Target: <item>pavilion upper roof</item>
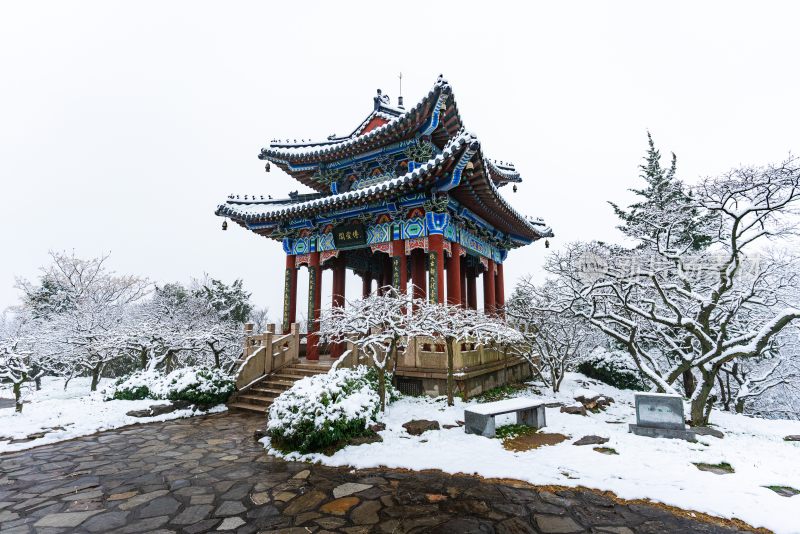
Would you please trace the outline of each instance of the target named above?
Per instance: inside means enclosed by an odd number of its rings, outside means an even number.
[[[421,135],[427,135],[435,145],[441,149],[464,128],[450,84],[441,75],[427,94],[414,106],[406,110],[401,106],[393,107],[389,105],[388,98],[379,92],[375,99],[374,110],[346,137],[331,137],[323,141],[272,141],[268,147],[262,149],[259,158],[273,163],[302,183],[324,194],[331,194],[329,186],[315,178],[316,174],[328,164],[362,156],[392,144],[412,139]],[[512,163],[487,161],[489,177],[498,185],[522,181]]]

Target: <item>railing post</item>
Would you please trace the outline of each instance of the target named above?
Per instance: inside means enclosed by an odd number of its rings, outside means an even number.
[[[292,337],[292,341],[290,345],[291,349],[290,351],[291,353],[289,356],[291,361],[299,361],[300,340],[299,327],[299,323],[296,322],[291,324],[290,329],[290,334]]]
[[[244,339],[243,358],[245,359],[252,353],[250,336],[251,338],[255,324],[251,323],[246,323],[244,326]]]
[[[262,334],[264,353],[264,371],[263,375],[268,375],[272,371],[273,363],[273,351],[272,344],[274,333],[274,325],[268,325],[264,334]]]

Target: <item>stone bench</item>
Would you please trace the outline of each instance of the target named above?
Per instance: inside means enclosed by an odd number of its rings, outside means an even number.
[[[514,398],[489,403],[485,403],[465,409],[464,416],[466,434],[477,434],[487,437],[495,437],[495,416],[515,412],[517,417],[517,424],[521,424],[538,429],[546,426],[545,411],[545,403],[528,399]]]

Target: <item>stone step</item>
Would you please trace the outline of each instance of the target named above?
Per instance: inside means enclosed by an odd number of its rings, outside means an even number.
[[[288,368],[284,368],[279,372],[283,373],[287,373],[295,375],[308,376],[312,376],[326,372],[328,371],[326,370],[311,369],[290,367]]]
[[[302,363],[298,363],[286,367],[286,368],[307,370],[321,373],[326,372],[330,369],[331,365],[330,363],[316,364]]]
[[[237,401],[242,401],[251,404],[255,404],[265,406],[271,405],[274,399],[273,397],[268,397],[256,394],[249,393],[237,395]]]
[[[269,388],[260,384],[258,384],[248,389],[248,393],[256,394],[261,396],[270,397],[276,397],[286,390]]]
[[[227,405],[229,409],[235,410],[239,410],[244,411],[266,415],[267,407],[253,404],[245,403],[240,403],[236,402],[234,403],[230,403]]]
[[[294,374],[290,372],[283,372],[283,371],[269,376],[270,379],[274,379],[290,381],[295,382],[302,379],[307,377],[307,375]]]
[[[278,389],[284,391],[290,388],[294,383],[294,381],[290,381],[270,379],[266,379],[263,381],[258,383],[257,385],[268,389]]]

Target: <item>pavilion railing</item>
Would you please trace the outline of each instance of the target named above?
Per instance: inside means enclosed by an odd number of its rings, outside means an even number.
[[[389,370],[396,368],[403,369],[415,369],[433,371],[447,371],[447,357],[445,339],[420,336],[410,338],[396,353],[396,363],[392,357],[385,367]],[[509,359],[517,359],[518,353],[494,344],[481,345],[473,342],[454,343],[453,348],[454,370],[459,371],[500,362]],[[333,368],[351,368],[362,364],[372,365],[371,358],[359,351],[357,346],[352,343],[348,343],[346,353],[339,359]]]
[[[238,390],[245,389],[261,378],[290,364],[299,361],[300,336],[298,323],[292,323],[289,334],[275,335],[276,325],[268,325],[265,332],[258,334],[252,334],[253,325],[249,323],[245,327],[245,345],[241,359],[237,362],[236,385]]]

